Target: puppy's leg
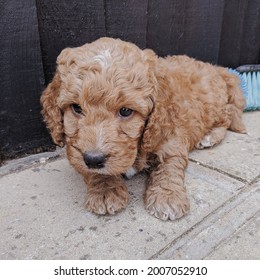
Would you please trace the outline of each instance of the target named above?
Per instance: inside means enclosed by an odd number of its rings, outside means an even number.
[[[86,207],[88,210],[97,214],[114,214],[122,209],[126,207],[128,200],[128,193],[127,188],[123,180],[120,176],[106,176],[95,174],[93,174],[88,177],[84,179],[87,185],[87,190]]]
[[[175,150],[171,150],[171,155],[166,157],[151,174],[147,189],[144,197],[146,208],[149,213],[160,219],[165,220],[173,220],[181,217],[188,212],[189,208],[189,203],[184,185],[184,170],[187,165],[188,161],[188,150],[184,147],[179,147],[179,150],[174,147],[172,148]]]
[[[226,134],[226,130],[228,130],[224,127],[216,127],[218,128],[214,128],[210,131],[211,132],[207,134],[194,146],[198,149],[202,149],[212,147],[215,145],[219,144],[224,138]]]

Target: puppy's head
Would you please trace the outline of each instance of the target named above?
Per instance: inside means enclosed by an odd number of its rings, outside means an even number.
[[[67,145],[67,154],[72,165],[81,173],[91,172],[108,175],[116,175],[125,172],[135,161],[145,125],[154,105],[153,101],[155,88],[154,78],[151,69],[151,64],[157,59],[153,52],[149,50],[142,51],[133,44],[114,39],[102,38],[90,44],[77,48],[63,50],[57,60],[57,70],[53,79],[44,92],[41,98],[44,119],[55,143],[60,146]]]

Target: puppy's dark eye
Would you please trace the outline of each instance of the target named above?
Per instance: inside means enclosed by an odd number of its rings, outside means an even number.
[[[122,117],[129,117],[133,112],[133,110],[125,107],[122,107],[119,112],[119,115]]]
[[[82,114],[82,107],[81,109],[80,105],[76,104],[72,104],[71,107],[74,113],[78,114]]]

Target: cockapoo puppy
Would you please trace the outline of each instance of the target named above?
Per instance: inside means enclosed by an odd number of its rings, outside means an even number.
[[[184,184],[184,171],[188,161],[188,153],[194,148],[212,147],[220,142],[224,137],[227,129],[245,134],[245,128],[241,119],[245,103],[238,77],[224,68],[210,65],[185,56],[170,56],[162,59],[149,49],[141,50],[134,44],[111,38],[103,38],[77,48],[65,48],[57,58],[57,69],[53,79],[41,96],[42,113],[55,143],[60,146],[66,145],[68,159],[72,165],[84,178],[87,188],[86,206],[88,210],[98,214],[113,214],[126,207],[129,195],[122,174],[129,177],[143,169],[151,169],[144,198],[145,206],[149,213],[162,220],[172,220],[182,217],[189,209],[189,202]]]

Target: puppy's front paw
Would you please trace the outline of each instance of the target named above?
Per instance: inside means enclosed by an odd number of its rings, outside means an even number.
[[[152,215],[162,220],[174,220],[180,218],[188,212],[189,208],[189,202],[187,198],[186,193],[178,193],[174,191],[170,190],[155,190],[157,189],[150,190],[148,189],[145,196],[145,205],[148,212]]]
[[[108,213],[109,214],[114,214],[119,211],[126,207],[128,200],[128,193],[126,187],[120,187],[118,188],[109,189],[102,191],[104,192],[93,192],[95,191],[88,192],[86,202],[86,209],[97,214],[103,215]]]

